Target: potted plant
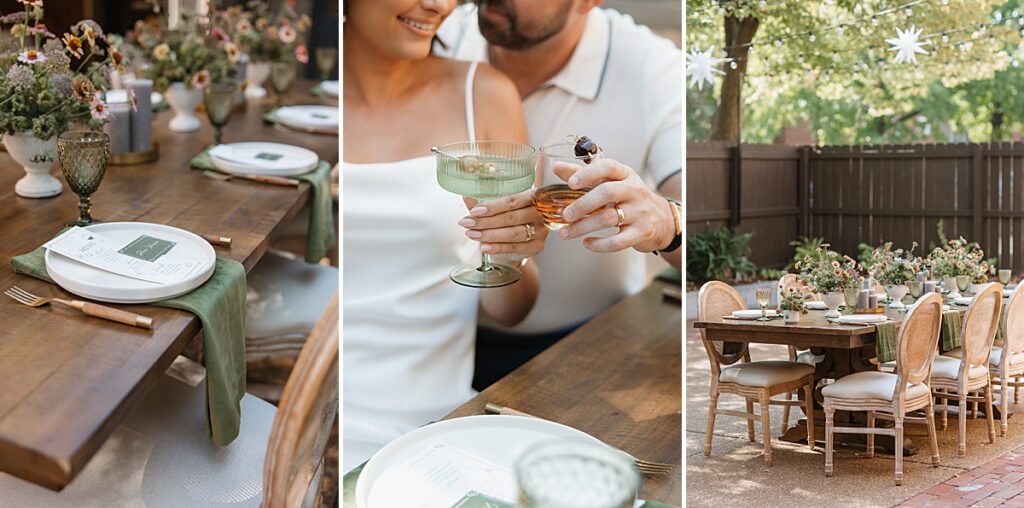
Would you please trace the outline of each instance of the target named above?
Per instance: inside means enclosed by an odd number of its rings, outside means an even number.
[[[27,175],[16,183],[15,191],[20,197],[43,198],[61,194],[62,184],[48,173],[56,157],[56,137],[75,123],[84,124],[94,129],[100,128],[109,116],[102,92],[107,85],[107,75],[113,68],[122,66],[123,56],[113,49],[105,50],[99,46],[105,44],[103,30],[92,20],[79,21],[61,38],[48,31],[43,21],[43,0],[22,1],[24,10],[5,15],[0,20],[3,26],[0,63],[0,129],[5,147],[12,158],[22,166]]]
[[[217,26],[225,30],[247,56],[245,97],[250,100],[257,100],[266,97],[267,92],[262,86],[271,76],[274,65],[282,66],[308,62],[308,48],[301,40],[301,36],[311,28],[311,19],[307,16],[298,14],[294,8],[294,1],[284,1],[279,9],[273,10],[267,1],[254,0],[247,3],[247,9],[240,6],[233,6],[226,9],[216,19]]]
[[[789,287],[783,292],[779,307],[783,312],[784,322],[788,324],[794,324],[799,323],[800,315],[807,313],[805,302],[806,296],[794,287]]]
[[[228,75],[229,64],[238,62],[241,56],[237,46],[223,31],[209,30],[205,33],[199,33],[192,29],[187,17],[183,23],[173,29],[168,29],[166,16],[160,16],[158,10],[153,8],[158,15],[148,21],[139,21],[127,38],[128,42],[138,47],[148,62],[148,67],[142,72],[155,83],[153,88],[164,93],[167,102],[175,114],[168,124],[171,130],[178,133],[193,132],[199,129],[200,121],[195,113],[203,100],[203,89],[212,82],[219,82]]]
[[[905,307],[902,300],[909,291],[908,282],[913,281],[920,268],[920,261],[912,254],[917,245],[915,241],[908,252],[901,249],[892,250],[892,242],[887,242],[878,248],[874,249],[870,256],[871,262],[871,275],[885,287],[890,300],[889,307],[895,309],[901,309]]]
[[[811,287],[813,291],[821,295],[822,300],[828,308],[825,318],[838,318],[840,314],[838,308],[845,301],[844,292],[845,288],[857,283],[859,272],[857,262],[850,258],[828,249],[830,245],[826,243],[815,249],[814,254],[809,254],[795,264],[795,268],[800,271],[800,278]]]

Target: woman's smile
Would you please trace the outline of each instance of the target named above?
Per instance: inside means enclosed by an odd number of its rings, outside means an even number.
[[[402,16],[397,16],[400,23],[412,32],[417,35],[425,37],[433,37],[435,34],[439,26],[439,22],[431,22],[416,20]]]

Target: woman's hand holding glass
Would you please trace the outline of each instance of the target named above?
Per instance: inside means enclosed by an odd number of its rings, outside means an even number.
[[[576,238],[610,228],[619,227],[619,233],[606,237],[589,237],[584,240],[584,247],[596,252],[617,252],[631,247],[642,252],[653,252],[667,247],[675,237],[675,222],[669,202],[651,189],[633,169],[613,159],[602,158],[584,167],[565,163],[556,163],[553,172],[573,189],[592,189],[563,210],[563,217],[572,224],[559,229],[559,236],[564,240]]]
[[[544,227],[541,215],[533,206],[533,189],[480,203],[472,198],[463,198],[470,213],[457,223],[467,229],[466,236],[481,243],[481,252],[498,257],[502,262],[514,266],[526,258],[537,254],[542,251],[548,230]]]

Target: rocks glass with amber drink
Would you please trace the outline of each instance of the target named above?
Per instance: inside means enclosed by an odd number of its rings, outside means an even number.
[[[556,163],[561,162],[577,165],[581,168],[600,157],[602,153],[595,145],[595,153],[585,152],[578,149],[580,142],[574,143],[567,142],[548,145],[541,147],[537,170],[541,173],[542,185],[534,194],[534,206],[542,216],[545,224],[551,230],[556,231],[569,224],[562,216],[563,210],[591,189],[572,189],[554,173],[553,168]]]

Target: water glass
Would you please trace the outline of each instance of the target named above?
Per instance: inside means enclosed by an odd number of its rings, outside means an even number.
[[[68,221],[67,226],[87,226],[96,222],[91,216],[91,195],[97,191],[106,171],[110,148],[110,138],[106,133],[94,131],[70,131],[59,135],[57,141],[57,150],[62,172],[69,186],[79,197],[79,219]]]
[[[580,439],[559,439],[541,442],[529,448],[518,460],[515,467],[518,486],[518,500],[516,506],[523,508],[630,508],[634,505],[641,480],[633,465],[632,459],[623,452],[593,441]]]
[[[204,91],[204,101],[206,113],[210,122],[213,126],[215,130],[215,140],[216,144],[222,144],[222,130],[230,118],[234,105],[235,94],[238,88],[237,84],[233,82],[226,82],[224,83],[213,83],[206,87]]]
[[[329,80],[338,59],[338,48],[334,47],[316,47],[314,54],[315,62],[322,81]]]
[[[999,282],[1005,286],[1009,284],[1012,278],[1012,270],[1008,269],[999,269],[998,274]]]
[[[276,62],[272,64],[272,69],[270,78],[272,87],[276,95],[276,100],[277,107],[281,107],[284,102],[284,97],[290,89],[297,75],[297,66],[295,62],[288,61],[284,62]]]
[[[923,295],[924,289],[924,283],[918,280],[908,281],[907,285],[909,289],[911,295],[915,300],[919,298]]]
[[[768,321],[771,319],[766,316],[766,307],[770,304],[772,292],[772,288],[757,288],[755,291],[755,297],[761,309],[761,316],[757,321]]]

